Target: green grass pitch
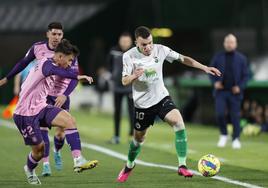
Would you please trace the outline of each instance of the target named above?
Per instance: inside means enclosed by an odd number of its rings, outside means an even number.
[[[72,171],[73,162],[67,144],[66,144],[62,152],[64,169],[61,171],[56,171],[54,164],[52,150],[50,159],[52,170],[52,177],[39,177],[42,183],[41,187],[48,188],[55,187],[59,188],[90,187],[143,187],[147,188],[152,187],[194,187],[198,188],[203,187],[241,187],[241,186],[209,178],[199,176],[195,176],[191,179],[186,179],[177,175],[176,171],[167,169],[137,165],[133,172],[126,183],[120,184],[116,182],[116,178],[119,172],[124,165],[124,161],[87,148],[83,148],[83,155],[89,159],[96,159],[100,161],[99,166],[95,169],[87,171],[77,174]],[[209,153],[216,155],[223,161],[219,176],[229,178],[243,183],[247,183],[263,187],[268,187],[268,134],[262,134],[256,137],[242,137],[242,150],[232,150],[230,142],[226,148],[222,149],[217,148],[216,144],[218,137],[218,131],[215,127],[198,125],[186,124],[189,144],[188,163],[189,168],[197,171],[197,162],[200,157]],[[29,187],[23,171],[23,166],[26,160],[26,156],[30,149],[24,145],[23,140],[17,129],[10,129],[1,126],[4,123],[2,121],[0,127],[0,143],[1,147],[0,152],[0,188]],[[111,138],[113,129],[113,120],[111,115],[94,112],[80,111],[73,111],[72,113],[76,118],[82,141],[88,143],[104,147],[122,154],[127,155],[129,138],[127,137],[128,127],[127,119],[122,119],[121,141],[121,145],[111,145],[106,142]],[[176,166],[177,162],[175,151],[173,130],[165,124],[158,122],[150,129],[139,159],[146,162]],[[41,164],[37,169],[38,176],[41,174]],[[53,136],[53,130],[49,135]]]

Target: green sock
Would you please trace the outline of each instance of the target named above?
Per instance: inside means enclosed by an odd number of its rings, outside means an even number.
[[[131,141],[129,150],[127,163],[127,167],[132,168],[134,167],[134,161],[140,152],[141,151],[141,147],[140,145],[136,146],[133,141]]]
[[[186,162],[187,148],[187,140],[186,131],[184,128],[183,130],[177,131],[175,133],[175,145],[178,159],[179,165],[179,166],[184,165],[186,166]]]

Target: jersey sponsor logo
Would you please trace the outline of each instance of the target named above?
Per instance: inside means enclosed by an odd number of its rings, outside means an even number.
[[[151,68],[149,69],[147,69],[143,72],[145,72],[145,76],[148,78],[152,77],[156,77],[157,75],[156,71],[154,70],[156,69]]]

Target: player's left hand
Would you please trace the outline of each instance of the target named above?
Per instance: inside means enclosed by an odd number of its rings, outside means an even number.
[[[206,67],[204,71],[209,74],[216,76],[221,76],[221,72],[216,68],[212,67]]]
[[[66,102],[67,98],[65,95],[62,95],[58,96],[55,100],[55,105],[54,106],[61,108],[64,103]]]
[[[89,82],[90,85],[93,81],[93,78],[89,76],[85,75],[78,75],[77,78],[79,80],[85,80]]]

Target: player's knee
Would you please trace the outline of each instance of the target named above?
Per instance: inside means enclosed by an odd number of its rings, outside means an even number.
[[[184,122],[178,122],[174,124],[173,123],[173,128],[175,132],[185,129],[185,127]]]
[[[173,126],[174,125],[178,124],[179,120],[179,118],[177,117],[172,117],[174,118],[170,118],[168,121],[169,124]]]
[[[70,129],[75,128],[76,128],[76,121],[74,117],[70,116],[69,117],[65,119],[66,128]]]
[[[63,139],[65,136],[64,129],[57,129],[55,133],[55,136],[58,138]]]
[[[135,146],[139,146],[143,144],[145,141],[145,136],[141,136],[143,137],[135,138],[134,137],[133,142]]]
[[[179,114],[179,112],[174,111],[172,115],[169,115],[169,116],[165,118],[165,120],[168,124],[172,126],[178,123],[179,122],[181,122],[183,120],[179,117],[181,117]]]

